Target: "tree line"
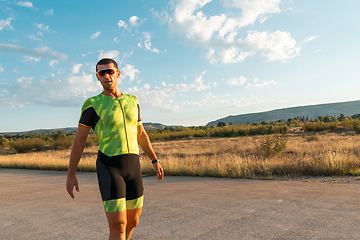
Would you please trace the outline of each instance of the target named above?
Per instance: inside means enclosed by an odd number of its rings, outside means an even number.
[[[180,127],[167,127],[160,129],[151,130],[147,132],[151,141],[162,140],[172,140],[193,137],[231,137],[257,135],[276,134],[286,134],[291,128],[300,127],[303,131],[314,132],[328,130],[333,130],[339,127],[345,127],[352,128],[358,134],[360,134],[360,114],[356,114],[348,117],[341,113],[339,116],[320,116],[314,120],[304,116],[300,116],[286,120],[282,119],[277,121],[264,122],[258,123],[236,124],[222,122],[218,122],[217,126],[202,126]],[[65,133],[61,131],[50,133],[42,133],[20,134],[13,135],[9,134],[0,136],[0,149],[8,148],[13,149],[19,153],[23,153],[31,151],[51,150],[66,149],[71,147],[75,136],[76,132]],[[86,147],[98,144],[98,139],[94,133],[90,133],[87,139]]]

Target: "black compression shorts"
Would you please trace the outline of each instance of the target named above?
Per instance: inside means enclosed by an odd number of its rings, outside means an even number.
[[[97,168],[97,173],[99,186],[104,206],[106,212],[115,212],[127,209],[136,209],[143,206],[143,186],[142,177],[139,160],[139,155],[135,154],[126,154],[110,157],[99,151],[96,164]]]

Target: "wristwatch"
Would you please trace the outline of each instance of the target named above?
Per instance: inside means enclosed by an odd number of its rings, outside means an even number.
[[[158,159],[154,159],[156,160],[152,160],[152,164],[157,163],[155,162],[160,162],[160,160]]]

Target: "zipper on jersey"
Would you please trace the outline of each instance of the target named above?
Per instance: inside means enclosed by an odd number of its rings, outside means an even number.
[[[127,145],[128,153],[130,153],[129,146],[128,136],[127,132],[126,125],[125,115],[123,107],[121,103],[121,101],[119,98],[118,101],[119,101],[123,116],[124,126],[125,133]]]

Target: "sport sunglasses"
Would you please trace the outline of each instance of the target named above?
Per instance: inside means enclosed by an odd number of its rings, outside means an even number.
[[[104,69],[97,72],[98,77],[99,76],[104,76],[106,74],[110,75],[114,75],[117,71],[120,71],[117,69]]]

